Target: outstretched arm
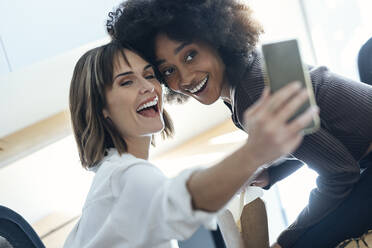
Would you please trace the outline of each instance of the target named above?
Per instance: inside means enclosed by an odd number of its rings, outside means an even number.
[[[215,211],[219,209],[229,201],[233,195],[237,192],[259,167],[293,151],[301,143],[303,136],[301,131],[311,120],[314,114],[317,114],[317,109],[311,109],[295,120],[289,123],[287,122],[298,107],[302,105],[307,98],[306,90],[302,90],[298,84],[290,84],[270,97],[268,88],[265,90],[261,98],[244,113],[244,127],[249,135],[247,142],[234,153],[229,156],[216,165],[204,170],[196,172],[193,174],[187,184],[189,190],[192,197],[195,209],[200,209],[208,211]]]
[[[310,110],[291,122],[287,123],[292,114],[307,98],[306,93],[297,86],[292,85],[270,97],[267,89],[259,101],[246,111],[244,124],[249,132],[249,137],[246,143],[236,151],[214,166],[201,170],[185,170],[174,179],[167,179],[153,166],[139,164],[128,169],[123,175],[120,181],[124,186],[122,190],[117,197],[117,203],[111,212],[114,217],[107,221],[114,232],[120,231],[123,226],[128,228],[123,239],[128,241],[133,246],[139,246],[146,244],[156,245],[167,240],[174,239],[181,240],[188,237],[202,224],[212,227],[215,223],[215,212],[221,209],[244,184],[250,178],[254,171],[262,165],[291,152],[300,144],[303,138],[301,131],[311,120],[313,115],[317,114],[317,110]],[[147,228],[129,228],[134,225]]]

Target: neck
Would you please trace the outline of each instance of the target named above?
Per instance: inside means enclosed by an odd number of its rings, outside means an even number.
[[[138,158],[145,159],[143,160],[148,160],[149,156],[149,152],[151,141],[151,136],[144,136],[142,137],[135,137],[125,138],[125,140],[127,144],[128,149],[128,153],[132,154],[133,155]]]
[[[225,79],[223,84],[220,97],[222,100],[227,102],[231,104],[231,98],[230,91],[231,87],[228,81],[226,80],[228,79]]]

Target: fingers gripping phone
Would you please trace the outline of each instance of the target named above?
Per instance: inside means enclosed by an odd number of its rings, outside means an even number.
[[[265,76],[265,84],[270,86],[271,93],[276,92],[284,86],[292,82],[297,81],[307,88],[309,98],[295,113],[290,120],[293,120],[307,110],[311,106],[316,105],[315,99],[310,77],[308,71],[303,65],[297,40],[293,39],[289,40],[266,44],[262,45],[262,51],[264,59],[263,68]],[[320,120],[318,115],[313,117],[312,122],[303,130],[306,135],[317,131],[320,125]]]

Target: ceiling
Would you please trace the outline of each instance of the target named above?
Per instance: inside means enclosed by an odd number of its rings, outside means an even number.
[[[77,60],[84,52],[109,40],[105,30],[105,24],[107,13],[120,3],[120,0],[108,0],[104,1],[92,0],[78,0],[53,1],[37,0],[32,1],[16,0],[0,0],[0,114],[1,118],[0,127],[0,139],[8,135],[67,109],[69,83],[72,75],[73,68]],[[272,0],[262,0],[258,1],[250,0],[250,4],[265,27],[266,32],[262,40],[266,41],[297,37],[301,43],[305,61],[314,63],[314,53],[309,37],[298,0],[284,0],[279,2]],[[176,122],[183,123],[177,131],[181,140],[186,139],[220,122],[229,116],[227,109],[220,103],[207,107],[192,101],[181,109],[177,107],[171,106],[171,113]],[[354,61],[342,58],[342,62],[350,61],[346,68],[353,68]],[[315,43],[315,51],[324,51]],[[370,22],[364,21],[357,25],[362,26]],[[351,35],[358,38],[359,43],[363,40],[358,35]],[[323,53],[318,52],[318,58],[322,59]],[[351,51],[357,49],[351,49],[347,46],[344,50]],[[356,56],[346,54],[348,59]],[[273,8],[267,9],[268,3]],[[335,8],[342,8],[339,3]],[[365,36],[370,33],[362,32]],[[312,6],[308,5],[310,12]],[[356,3],[353,9],[357,9]],[[279,7],[282,11],[278,12]]]
[[[108,42],[109,38],[105,32],[106,14],[121,2],[116,0],[106,1],[74,1],[70,0],[62,1],[45,1],[41,0],[31,1],[18,0],[12,1],[0,1],[0,107],[0,114],[2,120],[0,124],[0,138],[7,136],[67,109],[68,105],[68,92],[74,66],[80,56],[89,49]],[[211,106],[204,106],[194,101],[191,101],[184,106],[169,106],[169,111],[178,126],[177,134],[178,140],[184,140],[219,123],[229,117],[228,109],[221,103],[217,103]],[[206,118],[211,121],[206,122]]]
[[[71,0],[59,1],[54,1],[36,0],[32,1],[16,0],[2,0],[0,3],[0,34],[9,62],[12,71],[17,71],[21,68],[42,60],[48,59],[57,55],[86,44],[106,37],[105,24],[107,13],[112,10],[114,6],[118,5],[121,1],[116,0],[94,1],[83,0],[75,1]],[[7,71],[2,68],[2,76]],[[5,59],[2,55],[2,66]]]
[[[0,7],[0,112],[2,119],[0,126],[0,138],[57,113],[67,108],[68,90],[73,68],[78,58],[88,49],[108,41],[105,31],[105,22],[107,13],[120,2],[115,0],[103,1],[90,1],[86,0],[74,1],[70,0],[60,1],[51,1],[37,0],[33,1],[15,0],[1,0]]]

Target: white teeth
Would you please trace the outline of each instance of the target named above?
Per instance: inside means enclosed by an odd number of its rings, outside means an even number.
[[[157,105],[158,101],[158,97],[157,96],[154,98],[155,99],[142,105],[137,109],[137,113],[138,112],[146,108],[151,107]]]
[[[193,94],[199,91],[204,85],[207,81],[208,80],[208,76],[206,76],[201,82],[200,84],[199,84],[194,88],[188,91],[191,92]]]

